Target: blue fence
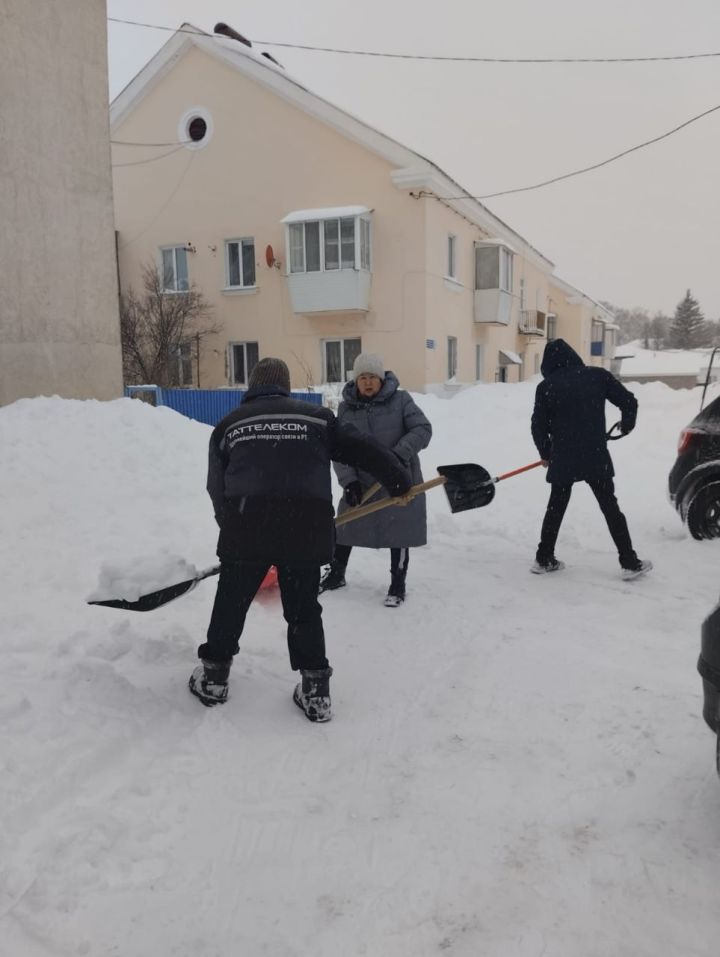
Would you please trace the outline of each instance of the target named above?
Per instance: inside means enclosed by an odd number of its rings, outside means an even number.
[[[226,415],[238,406],[247,390],[164,389],[154,386],[126,386],[124,392],[126,397],[139,398],[156,406],[166,406],[191,419],[210,425],[215,425]],[[318,405],[322,405],[322,393],[293,392],[292,396]]]

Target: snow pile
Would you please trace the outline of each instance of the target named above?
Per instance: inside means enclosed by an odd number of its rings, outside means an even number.
[[[673,349],[655,350],[645,349],[636,341],[618,347],[617,353],[626,357],[621,360],[620,373],[624,378],[634,375],[640,376],[663,375],[698,375],[702,372],[706,372],[712,349],[707,348],[687,350]]]
[[[216,528],[204,485],[209,428],[133,400],[99,403],[37,398],[0,409],[2,527],[0,565],[4,688],[0,706],[0,953],[9,957],[144,956],[350,957],[449,954],[459,957],[646,957],[715,954],[720,921],[716,904],[719,788],[713,768],[713,741],[701,719],[701,683],[695,671],[701,621],[716,599],[718,544],[692,542],[666,499],[666,480],[680,430],[697,412],[698,395],[652,384],[634,387],[641,408],[636,432],[612,446],[619,495],[639,553],[657,566],[647,579],[623,584],[605,525],[587,488],[574,490],[557,551],[567,570],[541,578],[529,574],[548,488],[539,469],[501,483],[490,507],[452,516],[440,488],[428,494],[429,546],[411,553],[407,603],[395,611],[381,606],[389,577],[389,554],[355,550],[348,569],[348,587],[323,597],[336,717],[329,726],[312,726],[294,706],[279,597],[270,589],[251,608],[227,706],[205,710],[185,687],[209,619],[215,579],[148,615],[86,605],[89,592],[129,598],[214,563]],[[534,386],[478,385],[449,400],[417,396],[435,429],[423,459],[426,479],[440,463],[478,462],[495,475],[537,459],[528,431]]]

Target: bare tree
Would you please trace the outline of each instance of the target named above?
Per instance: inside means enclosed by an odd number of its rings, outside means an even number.
[[[131,286],[120,298],[120,319],[124,381],[129,384],[153,384],[165,388],[187,383],[181,370],[192,358],[199,366],[201,341],[209,335],[218,333],[222,327],[212,321],[212,307],[193,284],[187,291],[169,292],[164,289],[163,276],[154,263],[146,263],[142,269],[143,295],[138,295]]]

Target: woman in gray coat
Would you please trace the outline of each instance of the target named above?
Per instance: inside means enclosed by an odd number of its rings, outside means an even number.
[[[377,354],[363,353],[355,360],[352,380],[345,385],[337,418],[342,425],[351,425],[393,451],[410,471],[413,486],[423,481],[418,455],[430,442],[432,431],[430,423],[407,392],[400,390],[397,377],[390,371],[385,371],[382,359]],[[391,584],[384,604],[390,608],[403,604],[410,548],[426,544],[427,536],[425,495],[419,495],[406,506],[385,509],[337,528],[337,539],[333,562],[321,581],[320,592],[345,586],[345,571],[352,547],[391,548]],[[339,507],[339,515],[360,503],[367,489],[375,482],[368,473],[334,462],[334,468],[345,493]],[[387,496],[382,488],[371,500],[375,501]]]

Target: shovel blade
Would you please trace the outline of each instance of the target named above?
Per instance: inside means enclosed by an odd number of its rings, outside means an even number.
[[[188,592],[198,584],[199,579],[194,578],[158,590],[139,597],[136,601],[131,601],[120,599],[89,601],[88,604],[120,609],[144,612],[154,610]]]
[[[464,511],[486,506],[493,500],[495,493],[495,485],[489,473],[479,465],[471,463],[453,465],[439,466],[436,471],[445,478],[444,488],[452,513]]]

